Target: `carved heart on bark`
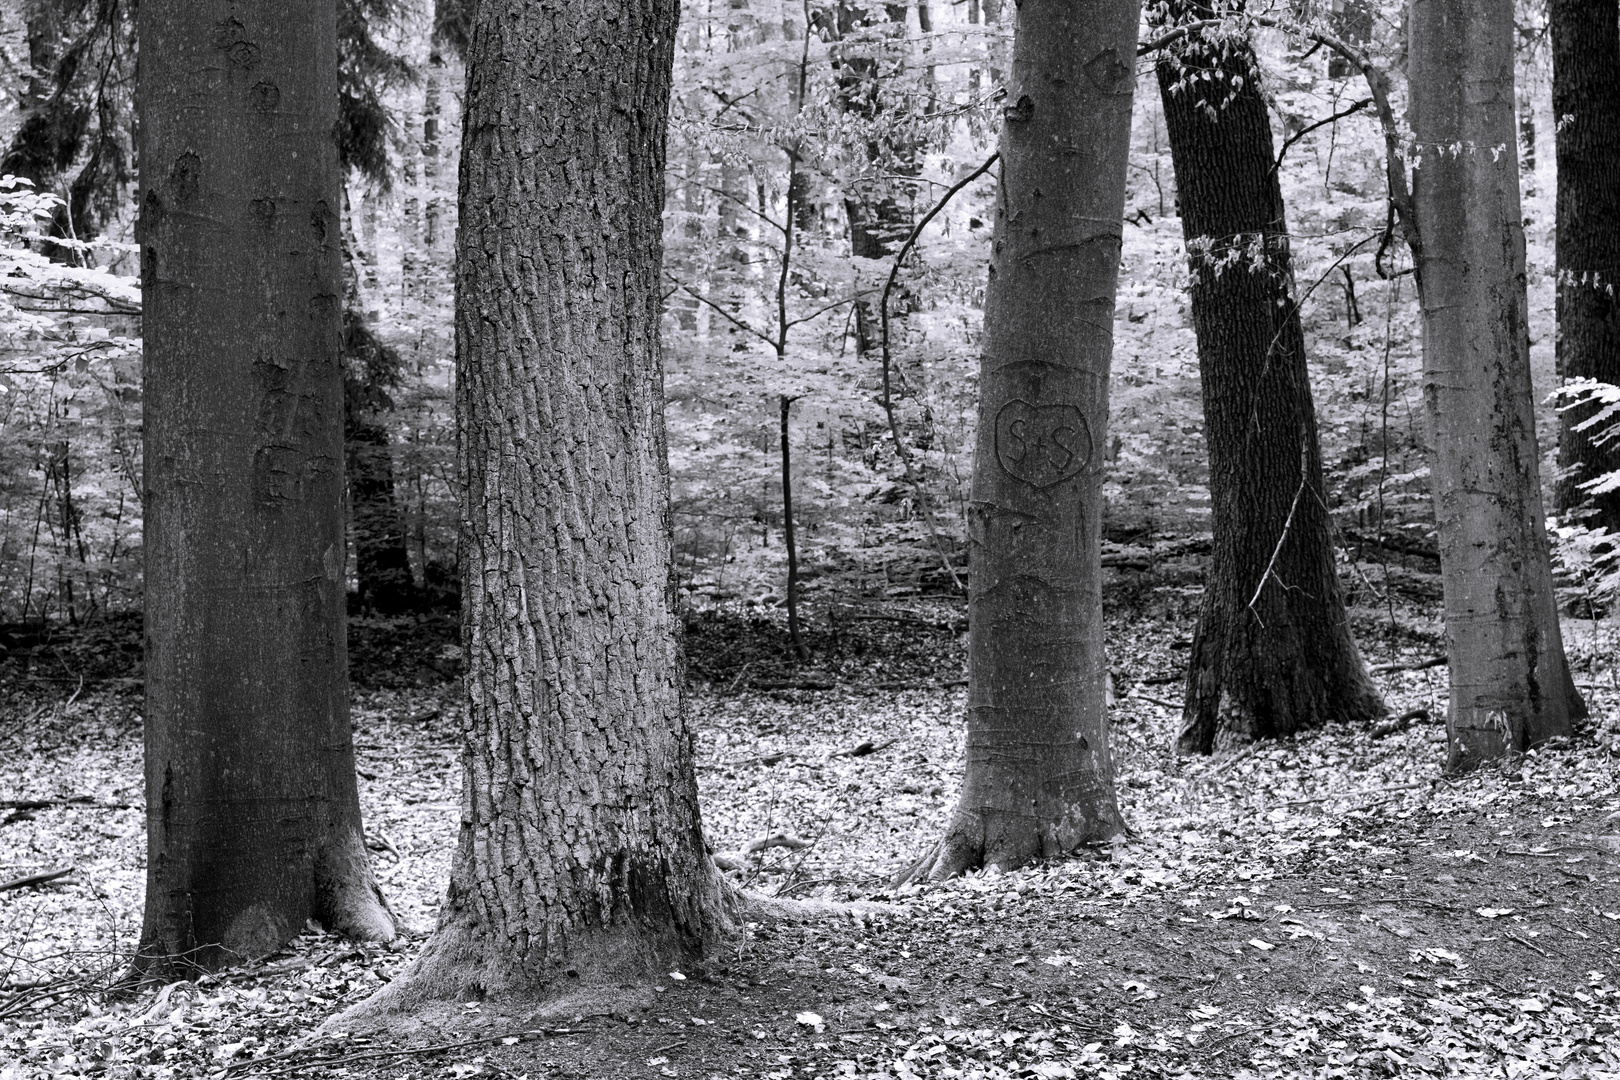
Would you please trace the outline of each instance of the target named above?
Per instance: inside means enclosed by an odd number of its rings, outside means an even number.
[[[1093,441],[1085,416],[1078,407],[1070,404],[1039,405],[1020,399],[1012,399],[998,411],[995,424],[995,456],[1002,469],[1014,478],[1038,488],[1046,488],[1078,475],[1090,462],[1093,452]]]

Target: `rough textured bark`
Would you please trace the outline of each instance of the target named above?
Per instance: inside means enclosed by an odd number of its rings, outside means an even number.
[[[1206,569],[1204,599],[1190,657],[1181,750],[1208,754],[1219,743],[1274,737],[1336,721],[1365,722],[1387,711],[1367,673],[1347,620],[1326,503],[1320,449],[1270,124],[1252,49],[1246,41],[1208,42],[1196,32],[1185,46],[1160,56],[1157,69],[1189,255],[1191,308],[1198,344],[1213,513],[1213,551]],[[1168,22],[1214,17],[1206,4],[1172,4]]]
[[[1138,0],[1025,0],[1020,7],[1000,150],[1003,162],[986,299],[979,416],[969,519],[973,570],[966,767],[963,792],[943,841],[910,874],[940,878],[982,865],[1009,868],[1125,832],[1114,792],[1104,700],[1105,679],[1100,588],[1101,489],[1113,320],[1129,144]]]
[[[1571,716],[1585,714],[1564,655],[1552,584],[1540,484],[1529,360],[1525,255],[1514,122],[1513,11],[1511,0],[1415,0],[1411,9],[1411,114],[1421,156],[1414,172],[1414,208],[1422,240],[1417,270],[1423,316],[1424,400],[1432,432],[1432,467],[1450,673],[1449,768],[1465,768],[1570,732]]]
[[[336,105],[335,24],[331,0],[298,0],[256,9],[213,0],[142,4],[139,96],[142,182],[139,231],[145,300],[146,776],[148,807],[148,883],[139,968],[159,976],[179,976],[273,952],[315,918],[338,932],[385,940],[395,929],[372,881],[363,844],[349,723],[345,638],[338,160],[332,133]]]
[[[553,0],[517,6],[477,4],[469,46],[457,253],[457,406],[463,479],[463,629],[468,707],[461,833],[440,925],[420,960],[369,1003],[340,1022],[454,998],[541,999],[581,986],[618,986],[686,962],[727,925],[725,893],[702,840],[671,588],[671,537],[658,328],[665,131],[676,15],[675,0]]]
[[[1556,155],[1557,365],[1561,378],[1587,377],[1620,384],[1620,302],[1614,291],[1620,284],[1620,81],[1620,3],[1615,0],[1554,0],[1550,3]],[[1620,441],[1594,446],[1592,431],[1576,432],[1573,427],[1595,410],[1587,407],[1561,413],[1558,452],[1561,474],[1556,489],[1558,510],[1563,514],[1585,503],[1589,496],[1578,487],[1581,482],[1620,469]],[[1593,498],[1598,515],[1594,523],[1620,533],[1620,492]]]

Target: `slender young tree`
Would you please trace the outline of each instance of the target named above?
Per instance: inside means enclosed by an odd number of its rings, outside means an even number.
[[[1411,113],[1418,150],[1412,201],[1421,242],[1415,246],[1423,321],[1424,397],[1434,445],[1432,475],[1441,562],[1450,677],[1448,768],[1466,768],[1567,733],[1584,706],[1567,668],[1553,589],[1541,494],[1529,359],[1525,254],[1516,145],[1512,0],[1413,0],[1410,17]]]
[[[1620,264],[1620,108],[1620,3],[1615,0],[1551,0],[1549,7],[1553,62],[1553,100],[1557,169],[1556,212],[1557,318],[1556,357],[1559,376],[1620,383]],[[1620,468],[1620,443],[1593,444],[1594,432],[1574,430],[1594,409],[1586,406],[1561,412],[1558,447],[1557,508],[1564,514],[1589,500],[1580,483]],[[1593,498],[1598,515],[1594,523],[1620,533],[1620,491]]]
[[[362,837],[349,719],[344,613],[343,471],[338,158],[332,135],[337,103],[335,20],[332,0],[293,0],[258,8],[212,0],[152,0],[141,5],[138,97],[141,176],[139,236],[144,290],[146,746],[148,885],[138,968],[157,977],[179,977],[273,952],[314,919],[353,937],[387,939],[395,929],[371,877]]]
[[[1108,745],[1100,583],[1101,490],[1113,324],[1131,121],[1139,0],[1024,0],[1019,9],[1000,151],[1002,163],[987,293],[969,533],[972,548],[967,745],[964,788],[944,838],[906,876],[942,878],[979,866],[1012,867],[1123,833]]]
[[[1213,509],[1213,551],[1205,576],[1204,601],[1190,656],[1181,750],[1208,754],[1218,742],[1280,736],[1335,721],[1365,722],[1385,713],[1350,630],[1335,558],[1306,355],[1270,124],[1252,48],[1245,34],[1193,30],[1185,40],[1161,52],[1156,64],[1191,269],[1191,306],[1198,347]],[[1177,1],[1160,5],[1150,18],[1160,28],[1241,12],[1243,5]]]
[[[553,0],[523,5],[476,4],[468,49],[457,252],[457,408],[463,497],[462,574],[467,703],[461,832],[441,923],[419,961],[345,1022],[468,995],[520,1001],[642,978],[688,960],[728,925],[727,893],[704,849],[690,736],[682,710],[682,675],[671,584],[671,534],[659,339],[664,151],[677,6],[674,0]]]

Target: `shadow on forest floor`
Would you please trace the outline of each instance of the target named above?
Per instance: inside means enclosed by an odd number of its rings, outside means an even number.
[[[0,623],[0,685],[30,686],[44,694],[52,687],[139,689],[142,683],[142,618],[140,612],[120,612],[73,625],[26,623]],[[435,686],[460,674],[459,623],[454,613],[430,612],[397,616],[351,615],[348,620],[348,654],[351,684],[361,690]]]
[[[1190,761],[1168,753],[1194,593],[1162,577],[1134,611],[1115,606],[1107,627],[1119,701],[1111,716],[1121,804],[1135,835],[1065,862],[888,894],[883,881],[940,833],[961,779],[962,639],[948,605],[866,608],[834,632],[831,617],[811,611],[821,683],[783,659],[780,623],[714,614],[689,623],[692,707],[706,836],[737,860],[732,879],[765,895],[889,899],[891,911],[870,923],[759,924],[634,1008],[540,1024],[471,1002],[453,1030],[306,1042],[306,1031],[391,978],[419,949],[443,896],[459,803],[457,731],[461,702],[453,684],[358,691],[354,710],[362,799],[381,885],[413,932],[390,947],[351,945],[314,932],[256,966],[117,1004],[96,993],[95,969],[115,966],[138,924],[143,872],[138,694],[109,688],[10,682],[5,712],[31,721],[0,726],[0,794],[57,803],[11,813],[0,828],[5,877],[74,865],[76,872],[44,886],[0,893],[0,1077],[589,1077],[1143,1077],[1620,1076],[1620,720],[1620,692],[1589,682],[1595,721],[1571,741],[1463,778],[1443,778],[1441,725],[1423,717],[1384,738],[1342,727]],[[1415,663],[1434,651],[1431,615],[1401,607],[1392,637],[1375,608],[1354,613],[1371,665]],[[1429,667],[1378,674],[1392,710],[1444,715],[1445,669]],[[780,833],[807,846],[746,848]]]

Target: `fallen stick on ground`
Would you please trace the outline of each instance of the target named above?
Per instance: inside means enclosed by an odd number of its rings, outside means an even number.
[[[758,837],[748,843],[743,849],[744,853],[751,854],[777,847],[783,847],[792,850],[801,850],[812,846],[812,842],[784,833],[776,833],[770,835]]]
[[[1411,783],[1384,788],[1374,792],[1359,793],[1353,792],[1342,792],[1309,798],[1289,801],[1279,804],[1283,807],[1287,807],[1319,803],[1341,798],[1378,801],[1395,794],[1430,786],[1429,781],[1419,781]]]
[[[882,743],[875,744],[870,741],[864,741],[849,749],[833,752],[828,755],[828,760],[844,757],[856,757],[865,756],[876,753],[893,745],[899,740],[890,739]]]
[[[831,680],[810,679],[776,681],[754,680],[749,683],[750,688],[758,690],[829,690],[834,689],[835,685]]]
[[[1548,959],[1554,959],[1551,953],[1537,945],[1515,934],[1507,933],[1506,937],[1519,943]]]
[[[0,800],[0,808],[24,810],[44,809],[58,807],[80,807],[102,809],[132,809],[134,804],[122,803],[100,803],[90,796],[73,796],[59,798],[22,800]]]
[[[1431,714],[1427,708],[1415,708],[1400,715],[1381,722],[1371,730],[1370,737],[1376,740],[1407,730],[1413,721],[1429,719]]]
[[[768,766],[774,765],[788,758],[801,756],[792,752],[782,751],[753,757],[724,762],[706,763],[697,766],[700,770],[707,769],[716,769],[740,767],[755,764],[760,764]]]
[[[912,683],[904,682],[884,682],[868,684],[850,684],[850,689],[858,690],[889,691],[951,689],[964,687],[968,686],[968,681],[964,679],[933,683],[925,682]]]
[[[75,873],[76,867],[70,867],[62,870],[41,873],[17,878],[0,884],[0,892],[40,885],[66,876]]]
[[[595,1029],[533,1029],[446,1043],[384,1051],[373,1051],[349,1055],[336,1055],[299,1062],[259,1074],[263,1077],[272,1077],[297,1069],[329,1066],[377,1059],[434,1053],[503,1041],[508,1038],[519,1040],[528,1037],[550,1037],[590,1033]],[[276,1057],[236,1063],[226,1068],[227,1073],[250,1070],[259,1065],[293,1056],[302,1051],[290,1051]]]
[[[1302,910],[1311,910],[1336,907],[1355,906],[1370,904],[1418,903],[1451,912],[1461,912],[1466,909],[1417,896],[1395,896],[1393,897],[1377,897],[1362,899],[1349,899],[1337,901],[1320,901],[1301,905]]]
[[[1144,701],[1151,704],[1174,711],[1183,709],[1183,705],[1177,704],[1141,693],[1134,689],[1125,696],[1125,700],[1135,700]]]
[[[1379,665],[1370,669],[1373,674],[1383,674],[1401,671],[1417,671],[1447,665],[1449,661],[1446,656],[1435,656],[1426,659],[1408,662],[1402,662]]]

